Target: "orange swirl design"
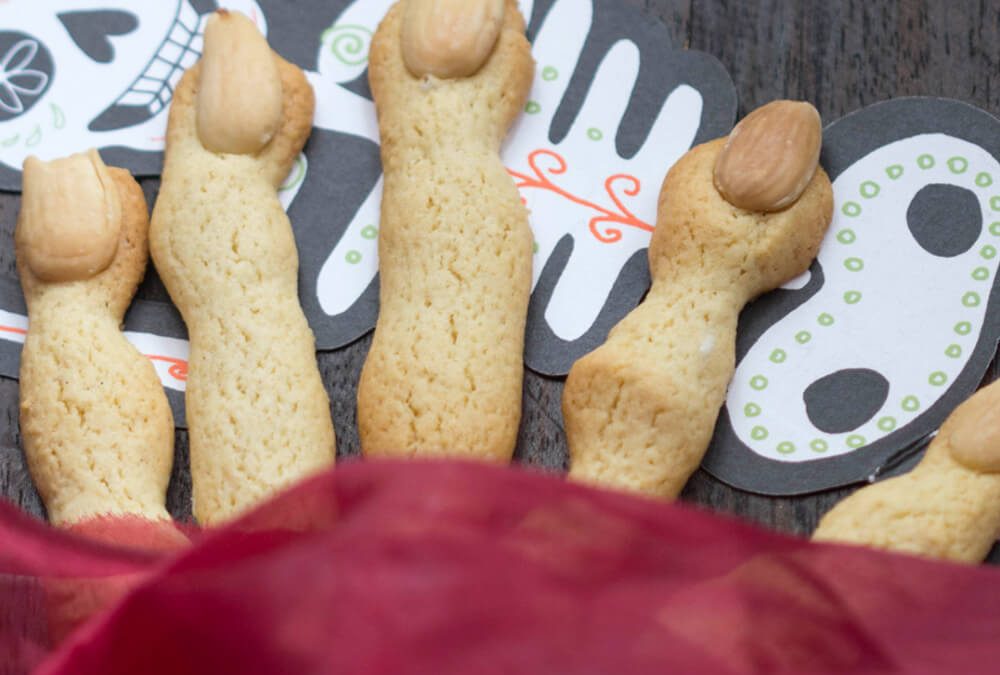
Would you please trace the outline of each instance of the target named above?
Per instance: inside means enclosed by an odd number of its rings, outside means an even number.
[[[529,154],[528,163],[534,175],[528,175],[509,169],[518,189],[542,189],[553,192],[572,202],[598,212],[589,220],[588,227],[592,235],[602,243],[614,243],[622,239],[623,233],[619,226],[633,227],[651,233],[655,227],[637,217],[631,210],[626,207],[616,189],[616,185],[622,183],[626,184],[620,193],[632,197],[638,195],[641,189],[641,184],[638,178],[629,174],[616,174],[607,178],[604,183],[605,191],[617,210],[615,211],[573,194],[553,182],[549,177],[565,174],[568,168],[566,160],[560,154],[548,149],[537,149]],[[540,160],[545,158],[554,160],[554,165],[547,168],[540,166]]]
[[[177,380],[182,382],[186,382],[188,374],[188,362],[184,360],[161,355],[149,354],[145,356],[152,361],[160,361],[170,364],[168,368],[168,373]],[[26,335],[28,330],[17,327],[4,325],[0,325],[0,332],[5,332],[20,335]]]
[[[168,369],[168,373],[177,380],[182,382],[186,382],[188,374],[188,362],[184,360],[166,356],[159,355],[147,354],[146,356],[152,361],[159,361],[171,364]]]

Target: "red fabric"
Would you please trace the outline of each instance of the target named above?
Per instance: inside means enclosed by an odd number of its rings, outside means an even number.
[[[587,489],[528,472],[472,465],[351,463],[286,493],[231,527],[205,534],[193,547],[175,554],[139,555],[82,543],[27,522],[7,509],[0,511],[0,571],[47,579],[70,574],[81,579],[140,572],[144,579],[112,608],[90,620],[40,666],[39,673],[416,673],[489,675],[495,673],[688,673],[995,672],[1000,650],[1000,572],[991,568],[958,566],[784,537],[698,510]],[[24,622],[0,624],[0,658],[23,665],[46,656],[45,638],[39,628],[37,596],[23,590],[7,604]]]
[[[43,581],[50,639],[53,644],[61,643],[69,634],[90,617],[114,603],[129,590],[143,581],[146,576],[145,571],[102,578],[50,578]],[[152,552],[171,552],[187,548],[191,541],[170,521],[152,521],[133,516],[119,517],[104,516],[76,523],[67,529],[70,533],[92,541]]]

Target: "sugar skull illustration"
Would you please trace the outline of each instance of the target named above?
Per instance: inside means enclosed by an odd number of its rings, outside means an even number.
[[[931,99],[899,99],[870,107],[835,122],[824,133],[823,163],[834,183],[835,217],[810,274],[752,305],[741,318],[738,364],[706,468],[728,482],[752,490],[786,494],[826,488],[864,479],[908,445],[933,432],[950,411],[975,389],[994,354],[999,331],[996,302],[1000,213],[1000,120],[960,102]]]
[[[128,165],[134,172],[150,174],[159,170],[166,116],[173,88],[185,70],[200,57],[201,33],[206,14],[219,6],[214,0],[166,0],[144,3],[115,0],[80,2],[68,0],[9,0],[0,7],[0,189],[18,189],[21,163],[30,154],[46,159],[94,147],[103,149],[106,162]],[[248,13],[266,30],[263,14],[254,0],[235,0],[221,4]]]

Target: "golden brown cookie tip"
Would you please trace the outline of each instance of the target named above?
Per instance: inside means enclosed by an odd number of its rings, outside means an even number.
[[[48,282],[63,282],[89,278],[106,269],[113,259],[117,250],[121,225],[121,206],[117,190],[107,169],[96,150],[92,150],[46,163],[31,155],[24,162],[20,236],[24,261],[39,279]]]
[[[821,121],[817,110],[809,102],[781,100],[772,102],[753,111],[733,129],[717,159],[714,172],[714,184],[726,200],[735,206],[750,211],[771,212],[783,210],[795,202],[812,179],[818,166],[822,137]]]
[[[277,132],[282,120],[282,83],[277,60],[266,40],[252,21],[240,12],[220,10],[209,18],[204,34],[204,50],[202,54],[197,102],[197,127],[199,137],[205,147],[214,152],[234,154],[254,154],[267,145]]]

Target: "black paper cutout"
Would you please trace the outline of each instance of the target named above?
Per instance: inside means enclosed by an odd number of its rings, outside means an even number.
[[[308,71],[316,71],[321,32],[333,23],[350,3],[343,0],[296,0],[292,3],[287,0],[257,0],[267,20],[267,38],[272,47],[285,59]]]
[[[664,99],[679,84],[688,83],[701,93],[704,107],[696,143],[727,133],[735,114],[735,93],[731,80],[719,62],[705,54],[674,49],[663,25],[614,0],[595,0],[593,26],[577,68],[551,126],[550,136],[555,142],[565,135],[573,122],[603,56],[619,38],[632,38],[643,54],[634,97],[625,114],[615,139],[618,151],[628,158],[641,146]],[[303,304],[321,350],[342,347],[373,329],[378,303],[377,276],[347,311],[332,317],[323,311],[314,292],[320,267],[341,237],[360,203],[379,179],[378,147],[360,138],[316,129],[305,151],[310,166],[305,183],[288,211],[295,226],[301,259],[300,278]],[[527,364],[542,373],[565,374],[574,360],[599,345],[615,322],[638,303],[649,284],[645,261],[631,260],[621,271],[612,293],[594,326],[583,336],[569,343],[558,339],[545,324],[543,299],[549,298],[557,279],[546,273],[552,284],[536,287],[526,358]],[[316,70],[320,31],[334,22],[349,3],[345,1],[301,0],[292,5],[278,0],[260,0],[268,23],[268,39],[279,53],[308,70]],[[158,111],[158,105],[123,105],[124,93],[89,124],[92,131],[109,131],[142,123]],[[126,167],[138,175],[158,174],[162,155],[120,146],[100,148],[107,163]],[[107,39],[99,31],[77,32],[74,36],[89,52],[99,54]],[[528,35],[534,36],[554,2],[545,0],[535,3]],[[19,189],[19,172],[0,166],[0,189]],[[343,87],[370,99],[366,72]],[[199,2],[194,7],[200,12],[213,10],[215,2]]]
[[[109,10],[89,10],[62,12],[57,16],[75,43],[85,55],[100,63],[111,63],[114,58],[114,48],[109,37],[129,34],[138,27],[138,17],[133,13],[121,10]]]
[[[374,328],[378,310],[378,275],[347,311],[331,317],[322,310],[314,291],[319,269],[344,233],[361,203],[381,175],[377,147],[357,137],[315,129],[306,150],[310,170],[300,194],[313,197],[309,201],[298,196],[288,211],[295,225],[300,254],[300,296],[316,337],[318,349],[337,349],[359,338]],[[644,59],[635,90],[642,93],[631,102],[616,138],[619,151],[629,157],[640,147],[664,99],[677,85],[688,83],[702,93],[704,108],[696,143],[727,133],[734,119],[736,103],[732,81],[719,62],[706,54],[673,50],[665,27],[614,1],[596,1],[594,27],[571,84],[554,119],[550,136],[555,142],[568,131],[590,85],[596,69],[609,47],[623,37],[633,39],[644,53],[658,54],[658,59]],[[571,342],[560,340],[547,325],[543,313],[559,275],[550,272],[564,268],[555,257],[550,259],[532,297],[526,339],[526,365],[543,374],[564,375],[575,360],[602,343],[611,327],[638,303],[650,283],[644,252],[641,261],[633,259],[623,268],[608,300],[593,326],[582,337]],[[290,14],[276,9],[277,22],[268,12],[269,36],[280,47],[298,26],[289,24]],[[554,2],[536,2],[527,32],[532,40]],[[315,67],[315,50],[302,54],[301,42],[289,46],[293,60],[307,67]],[[328,11],[329,19],[316,20],[327,26],[340,11],[330,12],[326,3],[312,0],[302,4],[304,13]],[[366,73],[344,87],[370,99]],[[266,9],[274,0],[265,0],[260,4]]]
[[[927,436],[935,431],[949,414],[977,388],[996,352],[1000,329],[1000,279],[995,276],[991,286],[982,329],[964,367],[940,398],[912,421],[874,442],[849,453],[799,462],[781,462],[757,454],[743,444],[734,432],[728,407],[722,408],[711,444],[702,466],[715,477],[734,487],[766,495],[797,495],[860,482],[878,473],[881,466],[896,464],[896,455],[905,454],[916,444],[923,448]],[[833,180],[867,154],[895,141],[926,133],[942,133],[976,144],[1000,161],[1000,120],[977,108],[955,100],[916,97],[896,99],[872,105],[833,122],[824,131],[821,164]],[[818,264],[814,263],[812,280],[799,291],[780,290],[763,296],[746,307],[739,320],[736,355],[738,364],[764,332],[819,291],[823,283]],[[919,457],[907,457],[906,467],[912,466]],[[896,465],[893,474],[903,470]]]
[[[541,374],[558,374],[568,372],[580,353],[586,354],[603,344],[610,330],[632,310],[628,304],[606,303],[591,327],[584,335],[572,342],[563,340],[553,332],[544,317],[553,290],[572,253],[573,238],[566,234],[559,242],[543,269],[538,283],[529,303],[528,318],[525,349],[527,357],[535,356],[536,363],[544,363],[550,372]],[[608,298],[642,298],[650,283],[647,249],[635,253],[623,267]],[[531,369],[541,372],[541,368],[536,366]]]

